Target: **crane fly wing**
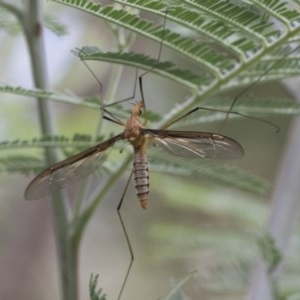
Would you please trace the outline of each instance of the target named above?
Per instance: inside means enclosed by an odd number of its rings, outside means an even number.
[[[213,133],[189,131],[158,130],[148,129],[144,129],[144,134],[149,135],[152,142],[160,146],[165,150],[174,155],[192,158],[228,159],[233,159],[241,157],[244,155],[244,151],[241,145],[236,141],[231,138],[221,135]]]
[[[70,157],[49,167],[32,180],[25,190],[24,196],[26,200],[35,200],[46,196],[51,193],[52,188],[61,188],[82,178],[86,177],[99,167],[103,158],[105,151],[117,141],[124,138],[122,133],[116,136],[91,148]]]

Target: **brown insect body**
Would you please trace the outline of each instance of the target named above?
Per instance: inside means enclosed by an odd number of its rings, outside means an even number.
[[[149,187],[149,177],[147,155],[147,148],[148,140],[147,136],[142,133],[143,125],[139,118],[141,111],[144,107],[142,102],[138,102],[135,106],[132,111],[131,117],[127,120],[124,132],[124,136],[131,144],[133,146],[134,152],[133,172],[136,191],[137,196],[143,209],[146,209],[148,203]]]

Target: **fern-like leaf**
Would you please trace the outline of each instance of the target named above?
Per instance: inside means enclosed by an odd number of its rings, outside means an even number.
[[[54,33],[58,36],[63,36],[67,34],[68,32],[67,27],[62,23],[58,21],[54,15],[47,14],[45,17],[45,26]]]
[[[44,169],[45,165],[43,161],[42,160],[32,156],[26,155],[9,155],[11,156],[2,157],[0,160],[0,172],[16,173],[16,172],[27,175],[31,173],[38,173],[42,171]]]
[[[198,89],[202,85],[209,83],[210,78],[206,78],[202,76],[195,74],[188,70],[177,69],[173,63],[168,61],[164,62],[157,62],[157,60],[151,58],[143,54],[131,53],[110,53],[112,52],[102,53],[99,48],[93,47],[84,47],[81,49],[76,49],[72,51],[72,52],[83,60],[105,61],[108,62],[127,65],[137,68],[147,70],[151,69],[154,65],[153,73],[158,74],[183,85],[191,89]]]
[[[296,76],[300,74],[299,53],[300,13],[281,0],[271,1],[246,1],[239,4],[235,1],[213,0],[184,0],[174,5],[168,5],[165,1],[145,0],[118,0],[114,2],[161,17],[162,23],[166,18],[166,26],[154,24],[143,16],[115,5],[101,5],[88,0],[52,0],[58,3],[62,3],[89,13],[106,21],[134,32],[160,43],[171,49],[186,60],[188,66],[190,62],[201,70],[199,76],[183,70],[172,64],[163,62],[157,63],[157,60],[134,53],[103,53],[97,50],[93,54],[91,48],[82,48],[88,52],[82,55],[82,59],[93,59],[113,62],[153,71],[160,75],[180,83],[197,95],[196,100],[183,102],[180,113],[185,113],[199,102],[214,94],[238,87],[252,84],[258,81],[265,81]],[[184,35],[174,30],[177,26],[169,27],[169,21],[183,29]],[[179,116],[175,114],[167,117],[174,119]]]
[[[97,275],[91,274],[91,275],[90,279],[89,284],[90,300],[106,300],[106,294],[104,294],[102,293],[102,289],[97,289],[97,286],[99,277],[98,273]]]
[[[276,245],[275,239],[268,233],[267,233],[257,241],[262,255],[267,266],[269,274],[270,273],[272,273],[276,268],[282,260],[282,254],[279,249]]]
[[[149,157],[151,171],[156,171],[176,175],[198,177],[203,178],[228,187],[234,187],[242,190],[254,192],[260,195],[264,195],[268,189],[268,184],[260,178],[233,165],[224,163],[220,164],[220,161],[218,164],[212,161],[205,160],[197,161],[197,163],[192,159],[176,159],[176,161],[171,157],[159,154],[158,156],[153,157]]]
[[[36,89],[38,88],[32,89],[28,89],[28,88],[3,85],[4,86],[0,86],[0,92],[7,93],[29,97],[31,97],[45,99],[62,102],[70,104],[82,106],[86,107],[99,109],[100,105],[99,104],[99,100],[95,98],[81,98],[74,95],[66,95],[58,92],[46,90]]]
[[[0,150],[18,149],[37,148],[55,148],[53,147],[62,148],[72,148],[85,149],[103,141],[103,137],[101,135],[95,139],[90,135],[84,134],[79,134],[75,133],[71,138],[62,135],[58,136],[45,136],[41,138],[35,138],[30,141],[26,140],[2,141],[0,144]]]

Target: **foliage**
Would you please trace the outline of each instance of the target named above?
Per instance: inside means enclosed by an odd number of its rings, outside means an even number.
[[[58,2],[76,8],[100,18],[114,25],[130,30],[125,37],[128,43],[133,32],[160,43],[163,48],[169,48],[186,60],[186,65],[196,65],[201,72],[194,73],[188,69],[182,69],[169,61],[157,61],[157,57],[151,58],[142,54],[131,52],[125,52],[126,44],[121,47],[119,52],[109,52],[105,53],[96,47],[85,46],[72,52],[83,60],[96,60],[126,65],[152,72],[181,84],[191,92],[191,96],[166,115],[161,117],[161,121],[155,126],[160,127],[171,122],[205,100],[206,106],[227,111],[231,103],[223,100],[217,103],[213,99],[208,100],[209,96],[247,85],[247,89],[258,81],[262,82],[299,75],[299,65],[298,54],[299,14],[280,1],[253,1],[252,5],[257,9],[251,8],[246,4],[241,5],[228,1],[184,1],[167,3],[163,1],[147,0],[117,0],[113,4],[103,5],[86,0],[77,1],[73,0],[54,0]],[[290,101],[285,102],[280,99],[265,99],[252,99],[238,103],[234,110],[249,114],[257,113],[280,114],[297,114],[300,106]],[[70,95],[36,89],[32,90],[20,87],[1,86],[0,91],[14,94],[39,97],[94,108],[100,107],[93,99],[86,99]],[[183,124],[189,125],[224,118],[224,114],[209,112],[203,115],[197,114],[183,120]],[[153,23],[136,12],[147,12],[161,18],[163,25]],[[184,35],[174,30],[174,24],[180,28],[184,28],[188,33]],[[280,26],[274,26],[274,17],[277,21]],[[121,111],[112,107],[112,112]]]
[[[270,273],[274,271],[274,270],[278,265],[282,259],[282,256],[279,249],[276,247],[274,239],[270,234],[267,234],[259,240],[259,244],[261,251],[262,254],[267,265],[268,271]]]
[[[166,115],[158,116],[157,128],[163,128],[204,101],[210,107],[228,112],[233,107],[217,101],[222,93],[247,86],[234,100],[233,105],[240,96],[256,84],[274,80],[284,79],[300,75],[299,48],[300,14],[287,3],[280,0],[254,0],[248,1],[196,0],[171,1],[140,0],[117,0],[105,5],[88,0],[52,0],[54,2],[72,7],[105,21],[111,29],[119,50],[115,52],[104,52],[93,46],[86,46],[72,50],[74,54],[84,61],[93,60],[113,63],[150,71],[179,84],[191,94]],[[234,186],[237,181],[240,188],[258,190],[262,194],[266,190],[263,182],[239,169],[225,165],[196,169],[194,163],[176,164],[167,157],[154,157],[153,167],[162,172],[169,172],[173,174],[204,175],[224,184]],[[103,197],[130,162],[129,156],[125,156],[124,161],[120,164],[106,185],[89,204],[78,204],[71,220],[65,217],[67,247],[74,246],[74,258],[85,227]],[[1,92],[40,98],[45,102],[52,100],[95,108],[100,108],[94,99],[77,97],[47,90],[44,86],[38,86],[34,89],[6,85],[0,87]],[[280,99],[264,99],[266,98],[235,105],[235,110],[240,110],[246,113],[293,114],[299,113],[299,105]],[[136,34],[157,42],[163,49],[168,48],[185,62],[185,69],[173,61],[158,60],[140,53],[128,52]],[[47,149],[55,147],[73,147],[90,146],[91,141],[97,141],[96,136],[87,141],[58,139],[53,135],[49,135],[48,140],[36,139],[32,141],[5,142],[0,145],[0,149],[41,147]],[[0,160],[4,170],[24,172],[45,166],[43,160],[21,155],[14,155]],[[1,1],[0,7],[18,18],[22,27],[31,16],[21,17],[22,13],[20,8]],[[225,116],[215,112],[208,112],[207,120],[196,117],[186,121],[193,125],[211,119],[221,119]],[[49,25],[58,34],[65,34],[65,27],[54,18],[49,18]],[[101,291],[96,291],[98,276],[91,278],[90,285],[93,299],[101,299]],[[14,22],[10,25],[6,23],[0,24],[2,29],[6,24],[13,34],[17,31]],[[147,13],[159,19],[161,24],[147,19]],[[99,103],[108,104],[104,98]]]
[[[97,288],[98,281],[99,275],[97,275],[91,274],[89,285],[90,293],[90,299],[93,300],[106,300],[106,294],[102,294],[102,289],[96,290]]]

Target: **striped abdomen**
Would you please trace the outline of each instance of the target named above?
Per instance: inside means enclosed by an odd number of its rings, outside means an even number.
[[[144,209],[147,207],[149,191],[149,182],[148,165],[146,152],[143,152],[141,148],[137,148],[139,149],[135,149],[134,153],[133,172],[136,191],[137,196],[140,202],[142,208]]]

